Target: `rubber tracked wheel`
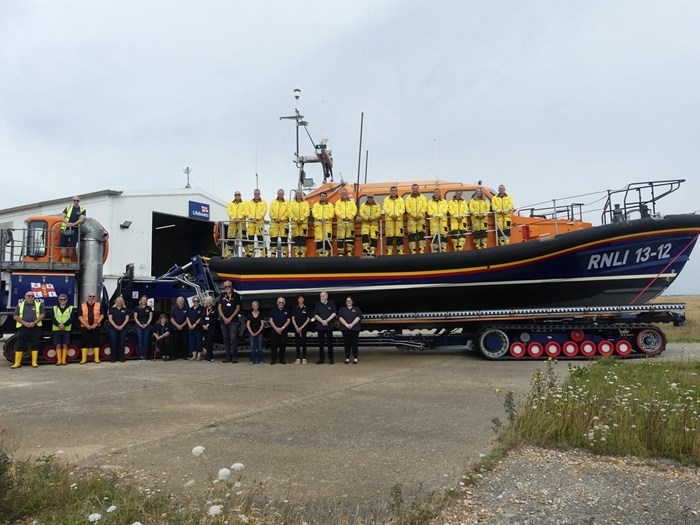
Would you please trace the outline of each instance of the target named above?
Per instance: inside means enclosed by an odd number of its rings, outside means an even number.
[[[655,355],[660,353],[665,349],[666,341],[664,334],[659,330],[652,328],[647,328],[639,331],[636,336],[636,341],[638,349],[643,353],[647,355]]]
[[[510,342],[506,333],[501,330],[495,329],[485,329],[479,336],[478,340],[481,353],[488,359],[500,359],[508,353],[510,346]]]

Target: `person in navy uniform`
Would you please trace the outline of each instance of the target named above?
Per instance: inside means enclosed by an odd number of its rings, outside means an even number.
[[[270,364],[273,365],[277,362],[279,352],[279,360],[280,364],[286,364],[286,348],[288,327],[291,323],[291,314],[285,306],[286,301],[283,297],[279,297],[276,302],[276,306],[271,309],[269,316],[271,343],[271,359]]]
[[[324,342],[328,348],[328,354],[329,364],[334,364],[333,349],[333,330],[337,313],[336,307],[333,301],[328,299],[328,293],[324,291],[320,293],[320,301],[314,305],[314,318],[317,322],[317,326],[319,350],[319,358],[316,365],[325,363],[324,346]]]
[[[222,362],[237,363],[238,351],[238,330],[239,326],[238,317],[241,308],[240,301],[240,297],[233,290],[231,281],[224,281],[224,291],[220,296],[218,300],[218,314],[222,332],[224,345],[226,353],[226,359]]]
[[[192,298],[192,305],[188,310],[188,338],[190,355],[189,359],[198,361],[202,359],[202,331],[201,324],[202,308],[199,297],[196,296]]]
[[[360,324],[362,317],[362,312],[353,302],[352,297],[347,297],[345,305],[338,310],[338,316],[344,341],[345,353],[345,364],[349,364],[351,352],[353,357],[353,364],[358,364],[358,341],[361,328]]]
[[[188,309],[184,296],[179,296],[176,301],[176,305],[171,309],[170,321],[172,328],[171,336],[172,342],[172,358],[175,359],[189,357],[188,338]]]
[[[86,212],[85,208],[80,206],[80,197],[74,196],[71,203],[63,211],[63,221],[61,227],[59,242],[59,247],[61,247],[61,260],[64,264],[70,262],[76,247],[78,236],[77,227],[85,221],[86,217]]]
[[[171,338],[172,327],[169,322],[167,314],[163,313],[159,315],[159,320],[155,325],[153,333],[153,338],[156,342],[156,346],[161,355],[164,360],[171,360],[172,336]]]
[[[205,304],[201,314],[201,328],[203,333],[204,339],[203,347],[205,351],[204,360],[208,362],[213,362],[213,347],[214,339],[218,325],[218,312],[214,302],[213,298],[209,296],[205,298]]]
[[[139,350],[139,359],[144,360],[148,357],[149,349],[150,337],[153,327],[152,328],[153,316],[153,309],[148,303],[148,299],[147,295],[142,295],[140,301],[133,314],[133,318],[136,325],[136,331]]]
[[[110,360],[113,363],[117,361],[124,362],[125,358],[124,350],[127,332],[126,328],[129,321],[129,317],[123,297],[119,296],[115,299],[114,305],[108,310],[108,324],[110,340],[110,349],[111,353]]]
[[[292,322],[294,329],[294,333],[296,352],[296,359],[295,364],[307,364],[307,334],[309,329],[309,325],[311,321],[311,313],[309,307],[305,305],[305,300],[304,295],[297,296],[297,304],[292,310]]]

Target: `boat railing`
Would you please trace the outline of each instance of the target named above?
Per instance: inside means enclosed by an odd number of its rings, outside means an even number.
[[[287,235],[271,237],[270,232],[270,221],[256,221],[240,220],[219,222],[216,231],[221,232],[220,255],[225,258],[234,257],[291,257],[294,252],[295,236],[302,237],[306,247],[306,240],[311,239],[315,240],[315,254],[321,256],[338,255],[338,240],[337,233],[339,224],[347,224],[347,221],[330,221],[330,232],[321,225],[315,224],[311,218],[309,223],[299,226],[289,220],[282,231]],[[419,236],[419,241],[423,241],[433,253],[446,251],[448,245],[455,243],[455,238],[462,237],[466,240],[474,238],[472,228],[467,222],[465,227],[452,229],[451,217],[426,219],[425,232]],[[362,255],[367,256],[375,256],[386,255],[387,239],[385,221],[383,217],[372,222],[363,234],[363,224],[368,224],[358,217],[354,221],[354,228],[351,241],[353,245],[363,245]],[[485,231],[494,237],[496,246],[505,243],[508,237],[496,219],[496,212],[489,212],[489,226]],[[402,222],[404,238],[408,236],[405,218]],[[319,226],[320,238],[316,239],[314,225]],[[230,229],[235,230],[232,237],[227,236]],[[548,236],[541,233],[540,239]],[[522,227],[514,225],[513,230]],[[255,225],[254,230],[248,228]]]
[[[584,203],[579,203],[575,202],[564,205],[559,204],[554,200],[552,206],[538,207],[532,207],[518,208],[517,211],[519,215],[532,218],[537,218],[545,220],[583,221],[583,211]]]
[[[623,188],[615,190],[607,190],[607,197],[600,220],[603,224],[628,221],[635,219],[659,216],[656,205],[658,201],[679,189],[685,179],[670,179],[657,181],[635,182],[629,184]]]
[[[68,263],[63,263],[60,256],[62,248],[58,245],[61,237],[61,223],[56,223],[51,227],[44,221],[35,221],[26,228],[4,228],[0,230],[0,269],[36,269],[78,267],[80,259],[80,228],[77,228],[77,238],[75,250],[75,258]]]

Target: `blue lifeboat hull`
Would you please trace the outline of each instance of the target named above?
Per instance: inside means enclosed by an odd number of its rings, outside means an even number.
[[[325,289],[336,302],[351,294],[364,313],[420,311],[480,310],[484,309],[627,305],[650,301],[667,289],[679,274],[688,260],[700,233],[700,215],[684,214],[604,225],[565,234],[549,239],[465,252],[359,258],[355,257],[305,258],[211,258],[210,267],[222,280],[230,280],[245,302],[256,300],[268,305],[276,296],[285,296],[289,301],[299,294],[305,294],[313,299]]]

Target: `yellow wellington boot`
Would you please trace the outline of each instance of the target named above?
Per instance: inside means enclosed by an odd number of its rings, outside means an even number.
[[[61,365],[67,365],[67,346],[63,346],[61,354]]]
[[[99,348],[94,348],[93,351],[94,359],[94,363],[99,363],[101,362],[99,358]]]
[[[31,366],[35,368],[38,367],[38,354],[39,354],[38,350],[32,350],[31,353]]]
[[[88,349],[86,348],[82,348],[81,350],[82,358],[80,362],[81,365],[86,364],[87,360],[88,353]]]
[[[15,352],[15,357],[14,364],[9,368],[14,369],[21,367],[21,363],[23,356],[23,352]]]
[[[62,364],[62,347],[58,346],[56,348],[56,366],[61,366]]]

